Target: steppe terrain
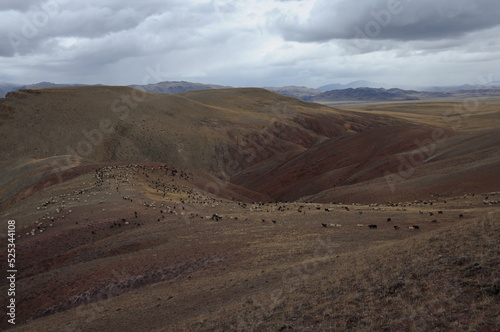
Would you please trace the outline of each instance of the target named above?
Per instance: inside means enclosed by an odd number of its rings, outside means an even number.
[[[340,109],[290,98],[261,89],[221,89],[192,91],[169,95],[141,92],[130,88],[101,86],[22,90],[9,93],[0,103],[0,214],[4,244],[7,220],[16,220],[17,276],[17,325],[12,328],[2,319],[0,328],[12,331],[499,331],[499,267],[500,137],[500,104],[495,96],[474,100],[460,99],[444,102],[421,102],[350,106]],[[6,304],[7,284],[0,287],[2,305]]]

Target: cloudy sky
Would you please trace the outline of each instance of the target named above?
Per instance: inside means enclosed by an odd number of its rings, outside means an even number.
[[[367,80],[398,85],[450,85],[481,83],[479,77],[487,77],[500,81],[500,1],[495,0],[140,0],[17,0],[0,2],[0,82],[29,83],[48,81],[59,83],[99,83],[117,85],[150,83],[179,80],[237,86],[273,86],[294,85],[316,87],[331,83],[346,83],[357,80]]]

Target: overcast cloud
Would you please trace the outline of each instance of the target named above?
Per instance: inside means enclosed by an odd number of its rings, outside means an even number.
[[[265,86],[298,85],[316,87],[331,83],[345,83],[361,79],[398,85],[447,85],[479,82],[477,77],[487,75],[500,82],[500,0],[221,0],[82,0],[19,0],[0,3],[0,81],[19,83],[32,83],[43,81],[66,83],[140,84],[168,80],[180,80],[238,86]]]

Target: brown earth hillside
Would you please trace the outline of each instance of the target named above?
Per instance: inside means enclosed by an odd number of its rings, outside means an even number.
[[[148,93],[124,87],[70,87],[10,92],[1,104],[0,157],[3,161],[26,157],[40,159],[74,154],[86,163],[127,162],[162,162],[187,170],[201,171],[211,176],[200,187],[221,191],[221,180],[262,195],[262,199],[285,200],[308,199],[323,201],[363,202],[412,199],[438,192],[458,194],[469,191],[477,192],[495,190],[500,183],[497,170],[500,163],[499,151],[500,141],[494,133],[498,129],[500,116],[496,103],[481,103],[474,113],[467,114],[460,103],[434,103],[381,105],[351,110],[341,110],[276,94],[263,89],[232,89],[200,90],[171,95]],[[463,180],[462,192],[457,191],[456,182]]]
[[[325,140],[353,135],[367,129],[383,125],[393,120],[387,117],[360,115],[286,97],[261,89],[225,89],[209,91],[204,90],[174,95],[154,94],[123,87],[67,87],[54,89],[24,90],[9,93],[1,105],[0,159],[5,161],[23,158],[43,159],[73,154],[87,162],[162,162],[188,170],[203,171],[226,180],[247,168],[262,162],[292,157]]]
[[[73,87],[36,90],[23,90],[9,93],[1,105],[2,130],[0,140],[1,160],[22,157],[42,158],[75,153],[82,157],[96,161],[157,161],[170,163],[182,168],[212,171],[221,170],[220,161],[215,158],[215,151],[225,151],[239,139],[257,134],[274,124],[283,127],[284,136],[274,144],[273,150],[288,150],[311,146],[321,137],[338,136],[376,125],[376,121],[368,120],[363,117],[351,115],[321,105],[308,103],[260,89],[227,89],[171,95],[147,93],[123,87]],[[327,126],[322,120],[326,120],[334,126]],[[313,119],[313,115],[322,115],[320,119]],[[354,129],[348,130],[347,125]]]
[[[496,203],[500,198],[500,193],[487,193],[483,195],[441,196],[426,200],[378,205],[300,203],[244,203],[211,195],[193,187],[199,175],[162,164],[124,164],[96,167],[78,176],[42,189],[1,210],[1,220],[15,220],[17,253],[16,326],[8,326],[5,320],[0,321],[0,329],[19,331],[264,331],[344,330],[361,331],[461,330],[496,331],[499,327],[497,307],[500,287],[498,279],[498,216]],[[0,285],[0,302],[6,304],[7,284]]]
[[[448,109],[459,110],[463,104],[435,103],[378,105],[342,110],[297,100],[260,89],[201,90],[175,95],[152,94],[121,87],[79,87],[16,91],[0,102],[0,237],[2,248],[7,248],[7,221],[14,220],[16,258],[16,326],[0,319],[0,330],[20,331],[498,331],[499,275],[500,140],[497,134],[500,127],[499,103],[481,103],[473,113],[456,113],[452,119],[443,115]],[[0,305],[7,307],[9,283],[0,284]],[[7,250],[0,251],[0,261],[7,262]]]

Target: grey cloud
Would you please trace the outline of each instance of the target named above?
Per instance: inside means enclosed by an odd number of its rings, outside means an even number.
[[[148,19],[166,12],[174,12],[182,5],[182,1],[163,1],[153,0],[137,2],[133,1],[126,2],[117,0],[77,2],[66,2],[69,0],[50,0],[35,6],[26,4],[26,11],[0,11],[0,56],[9,57],[17,54],[24,55],[42,51],[42,46],[46,44],[54,45],[54,39],[71,37],[78,38],[99,38],[114,33],[133,30]],[[172,19],[178,20],[178,16],[172,15]]]
[[[435,83],[435,72],[443,72],[443,80],[472,80],[485,69],[497,75],[500,50],[498,5],[492,0],[400,0],[401,11],[391,15],[389,23],[382,26],[370,12],[383,13],[388,7],[387,0],[128,0],[18,0],[0,2],[0,79],[24,83],[43,81],[74,83],[140,84],[147,73],[146,68],[160,66],[166,80],[188,80],[239,86],[301,85],[318,86],[338,81],[343,82],[364,79],[375,81],[418,79]],[[26,24],[33,24],[34,15],[44,20],[42,4],[50,4],[54,1],[60,5],[47,14],[49,19],[36,27],[36,33],[27,37],[22,36]],[[363,32],[370,21],[381,25],[379,33],[366,38],[364,48],[357,47],[355,27]],[[16,53],[8,37],[13,34],[23,38]],[[319,42],[313,45],[288,41]]]
[[[496,0],[439,0],[360,0],[356,1],[344,0],[319,0],[312,11],[309,19],[305,22],[299,22],[296,18],[284,17],[279,17],[274,23],[280,34],[287,40],[303,42],[322,42],[337,39],[354,39],[358,38],[392,40],[428,40],[458,37],[470,32],[489,28],[500,25],[500,2]]]
[[[51,73],[51,76],[85,77],[85,81],[105,81],[88,77],[104,71],[116,73],[133,72],[130,68],[126,70],[114,69],[126,63],[136,63],[140,69],[133,70],[145,71],[143,61],[150,65],[148,58],[157,54],[164,58],[173,58],[185,50],[189,50],[198,57],[205,57],[195,50],[209,49],[228,39],[231,33],[225,29],[209,30],[202,29],[219,19],[212,3],[193,4],[183,0],[167,1],[152,0],[139,2],[135,1],[103,0],[69,3],[49,17],[45,24],[35,24],[32,17],[41,11],[38,7],[31,7],[22,12],[18,11],[0,12],[0,57],[15,59],[21,55],[24,59],[37,58],[39,71]],[[15,42],[19,41],[15,48],[10,44],[13,35]],[[107,82],[114,80],[106,77]],[[27,30],[33,34],[26,35]]]
[[[34,0],[18,0],[14,1],[4,1],[0,2],[0,11],[14,10],[15,11],[22,11],[20,12],[26,11],[31,7],[38,5],[39,5],[40,1]]]

